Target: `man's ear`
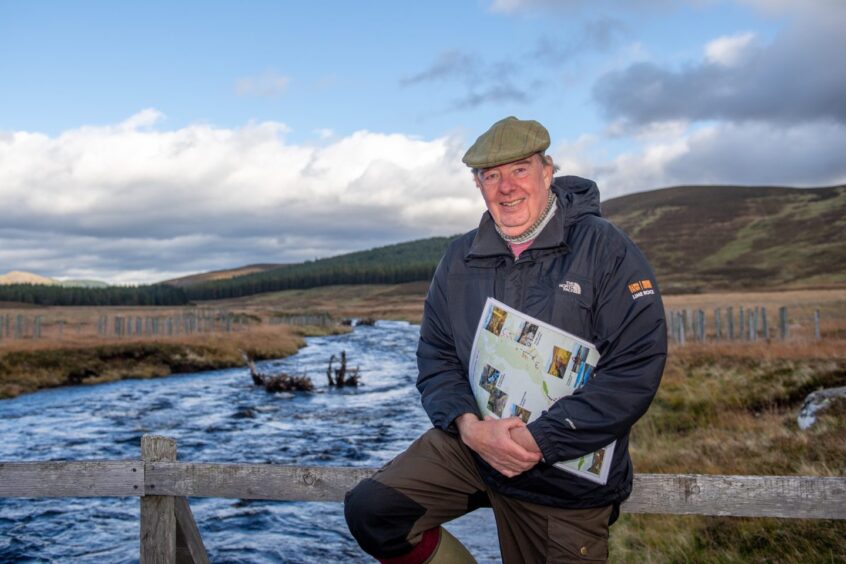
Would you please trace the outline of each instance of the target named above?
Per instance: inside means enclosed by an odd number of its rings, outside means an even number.
[[[543,173],[544,181],[548,187],[550,184],[551,186],[554,175],[554,164],[551,156],[544,156],[542,158],[544,162]]]
[[[477,188],[481,191],[482,191],[482,186],[480,182],[477,174],[473,173],[471,173],[473,177],[474,182]]]

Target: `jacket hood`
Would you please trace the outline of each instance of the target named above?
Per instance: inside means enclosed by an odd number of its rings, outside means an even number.
[[[599,190],[594,181],[576,176],[560,176],[553,179],[552,188],[558,197],[564,212],[564,224],[569,226],[579,221],[587,215],[601,216]]]

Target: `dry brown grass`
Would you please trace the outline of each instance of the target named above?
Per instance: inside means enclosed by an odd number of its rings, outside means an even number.
[[[697,344],[671,348],[661,387],[648,413],[632,428],[631,453],[637,472],[714,474],[846,476],[846,400],[819,415],[817,423],[806,431],[799,430],[796,418],[806,395],[817,389],[846,385],[846,340],[831,338],[822,341],[800,340],[776,342]],[[838,521],[665,516],[661,515],[626,515],[613,527],[611,557],[612,562],[788,562],[838,562],[846,560],[846,522]]]
[[[405,284],[389,285],[351,285],[333,286],[303,290],[293,290],[256,295],[238,299],[217,301],[213,302],[215,307],[235,308],[248,312],[262,312],[273,311],[281,313],[329,313],[336,318],[359,318],[368,317],[380,319],[405,320],[417,324],[422,320],[423,304],[428,288],[428,282],[414,282]]]
[[[280,358],[293,354],[304,344],[304,336],[321,334],[346,330],[341,328],[296,327],[264,324],[250,326],[240,331],[229,333],[210,333],[164,337],[124,338],[99,338],[88,336],[70,340],[16,341],[0,351],[0,398],[6,398],[40,389],[78,383],[91,384],[129,378],[146,378],[166,376],[175,373],[191,372],[243,365],[242,350],[255,359]]]

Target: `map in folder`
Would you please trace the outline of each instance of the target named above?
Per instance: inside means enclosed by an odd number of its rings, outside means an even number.
[[[592,344],[571,334],[522,313],[492,298],[488,298],[478,325],[472,348],[469,370],[471,386],[482,415],[490,415],[496,418],[519,417],[527,424],[537,418],[557,400],[572,393],[586,384],[593,374],[600,355]],[[601,484],[606,483],[615,441],[603,448],[576,459],[555,463],[557,468]]]

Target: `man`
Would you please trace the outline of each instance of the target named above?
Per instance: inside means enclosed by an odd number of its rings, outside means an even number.
[[[463,156],[488,209],[477,228],[453,242],[439,264],[426,299],[417,354],[422,402],[434,426],[399,456],[347,494],[345,512],[350,530],[364,550],[384,562],[473,562],[465,548],[439,525],[484,505],[493,507],[504,562],[606,561],[608,529],[631,491],[633,473],[628,451],[629,429],[648,407],[658,387],[666,356],[666,333],[663,307],[651,269],[642,254],[624,234],[600,217],[598,189],[593,182],[570,175],[553,179],[554,165],[545,152],[551,141],[543,125],[510,117],[495,123]],[[595,373],[583,387],[554,404],[529,425],[517,417],[482,420],[467,375],[472,341],[486,299],[491,296],[520,311],[592,342],[601,354]],[[617,440],[606,485],[600,485],[551,466],[593,452]]]

